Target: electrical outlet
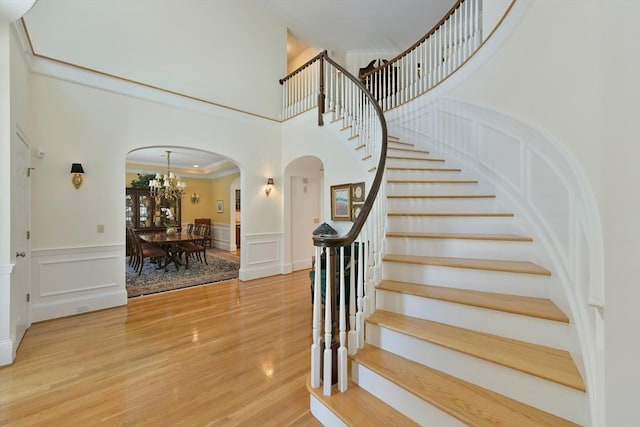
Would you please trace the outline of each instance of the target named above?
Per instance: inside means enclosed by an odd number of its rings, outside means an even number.
[[[104,225],[102,224],[98,224],[97,227],[97,233],[104,233]]]

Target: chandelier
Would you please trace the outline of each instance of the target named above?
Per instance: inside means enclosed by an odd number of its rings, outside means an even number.
[[[170,171],[170,157],[171,151],[166,151],[167,155],[167,170],[166,174],[162,175],[160,173],[156,173],[155,178],[149,181],[150,194],[157,199],[162,198],[169,200],[173,199],[177,200],[181,198],[185,193],[186,184],[181,181],[180,177]]]

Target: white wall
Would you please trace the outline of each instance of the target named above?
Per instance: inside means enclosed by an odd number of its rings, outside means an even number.
[[[367,173],[368,163],[361,160],[361,154],[354,149],[357,140],[348,141],[348,134],[340,132],[341,121],[331,124],[329,118],[325,116],[325,126],[317,126],[317,111],[313,110],[282,123],[282,164],[286,165],[298,158],[306,156],[312,156],[319,159],[324,167],[324,174],[322,212],[320,223],[327,222],[340,233],[345,233],[350,229],[353,223],[349,221],[331,221],[330,186],[362,181],[363,174]],[[374,174],[369,173],[365,182],[367,191],[370,189]]]
[[[277,118],[280,112],[281,88],[277,80],[286,75],[286,28],[283,23],[263,10],[260,2],[224,2],[189,0],[165,0],[158,2],[134,1],[70,1],[58,2],[40,1],[26,14],[25,19],[35,51],[49,57],[103,72],[273,118]]]
[[[640,417],[635,391],[640,380],[640,340],[635,339],[635,325],[640,324],[640,311],[637,303],[640,299],[640,287],[636,285],[640,270],[637,258],[640,235],[640,199],[636,197],[640,171],[634,161],[640,154],[640,146],[637,142],[637,105],[640,93],[637,77],[640,73],[640,60],[635,54],[640,34],[636,19],[640,14],[640,3],[627,1],[564,1],[536,0],[532,5],[521,24],[498,52],[473,76],[451,94],[455,98],[503,112],[540,130],[562,144],[585,174],[598,206],[604,242],[604,341],[600,343],[601,357],[605,364],[606,417],[601,410],[595,424],[613,426],[634,425]]]
[[[31,111],[31,140],[34,146],[44,149],[47,154],[43,159],[34,159],[35,171],[32,182],[32,248],[34,255],[32,273],[34,278],[33,307],[38,314],[33,320],[41,320],[53,312],[57,316],[124,303],[124,183],[126,155],[131,149],[152,146],[190,147],[218,153],[235,161],[242,171],[243,209],[242,213],[243,233],[248,240],[255,236],[263,242],[265,233],[269,235],[269,242],[243,254],[240,275],[241,280],[280,272],[281,252],[271,250],[282,245],[282,195],[275,190],[268,199],[264,194],[264,183],[269,176],[281,182],[279,125],[272,121],[192,102],[176,101],[182,108],[122,95],[36,74],[31,77],[33,107]],[[69,170],[72,162],[82,162],[85,172],[84,183],[78,191],[71,185]],[[89,271],[106,271],[101,268],[113,262],[116,253],[121,258],[115,283],[111,276],[95,277]],[[52,283],[77,273],[84,277],[84,283]],[[78,262],[82,252],[99,254]],[[104,225],[104,233],[97,233],[97,225]],[[97,262],[101,264],[90,269],[86,267]],[[105,291],[110,293],[111,299],[104,297]]]

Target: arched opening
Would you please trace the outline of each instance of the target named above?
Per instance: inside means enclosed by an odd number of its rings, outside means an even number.
[[[235,234],[235,198],[231,197],[229,189],[234,185],[240,186],[240,170],[237,164],[226,157],[206,151],[185,147],[156,146],[136,149],[129,152],[126,158],[124,199],[125,205],[125,221],[128,234],[126,254],[127,264],[125,283],[129,297],[209,283],[238,277],[240,260],[230,236]],[[180,181],[181,195],[174,197],[159,194],[150,189],[150,183],[160,184],[160,189],[165,187],[165,175]],[[140,250],[133,244],[137,241],[155,244],[166,251],[140,263]],[[151,241],[153,236],[159,238],[158,242]],[[202,250],[195,250],[193,245],[199,246]],[[131,237],[131,230],[137,235]]]
[[[324,171],[322,162],[319,158],[312,156],[304,156],[291,161],[285,169],[285,191],[287,195],[285,199],[285,223],[289,226],[284,230],[290,237],[284,241],[289,243],[288,248],[291,271],[295,271],[311,267],[314,250],[312,242],[312,232],[323,222],[322,214]]]

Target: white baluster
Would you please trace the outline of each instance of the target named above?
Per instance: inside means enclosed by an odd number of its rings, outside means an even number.
[[[345,346],[346,336],[346,321],[345,298],[345,268],[344,247],[340,247],[340,289],[339,312],[339,329],[340,345],[338,351],[338,388],[341,393],[347,390],[347,350]]]
[[[332,351],[331,347],[332,341],[332,313],[331,315],[332,300],[333,296],[331,291],[331,279],[334,275],[334,271],[331,270],[332,248],[326,248],[326,262],[325,269],[326,273],[325,294],[325,335],[324,340],[325,348],[324,352],[323,395],[327,396],[331,395],[332,377]]]
[[[358,241],[358,266],[357,289],[357,305],[358,305],[356,317],[356,330],[358,337],[357,349],[361,349],[364,345],[364,318],[365,320],[364,311],[364,282],[363,277],[364,273],[363,250],[363,245],[362,241]]]
[[[351,244],[351,261],[349,290],[350,288],[349,297],[349,314],[350,316],[348,340],[348,348],[349,354],[355,354],[357,350],[356,316],[356,284],[357,266],[355,263],[356,259],[355,256],[356,252],[355,251],[356,244],[355,242]]]
[[[313,341],[311,348],[311,377],[310,381],[312,389],[320,386],[321,368],[321,362],[320,355],[321,351],[320,338],[321,314],[321,285],[321,247],[315,247],[315,269],[314,284],[313,307],[312,332]]]

